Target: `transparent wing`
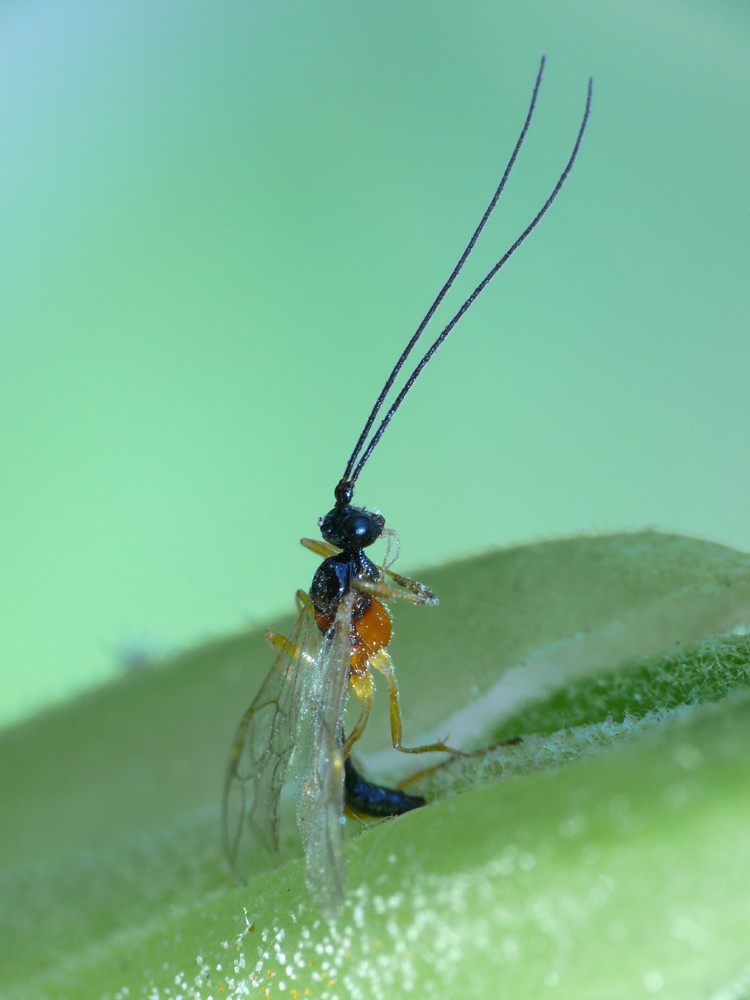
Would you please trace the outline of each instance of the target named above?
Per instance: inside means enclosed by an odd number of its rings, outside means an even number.
[[[279,842],[279,801],[291,755],[298,738],[302,680],[311,665],[318,660],[322,637],[316,625],[311,604],[307,600],[289,637],[285,642],[261,688],[239,725],[226,774],[223,801],[223,827],[226,851],[235,870],[242,874],[247,870],[258,838],[272,851],[277,851]]]
[[[350,664],[352,611],[354,595],[351,591],[341,600],[333,626],[324,639],[315,663],[306,670],[301,690],[299,740],[294,753],[294,768],[298,784],[297,817],[305,853],[307,887],[311,897],[324,915],[332,919],[340,910],[345,893],[344,814],[344,778],[343,727]]]

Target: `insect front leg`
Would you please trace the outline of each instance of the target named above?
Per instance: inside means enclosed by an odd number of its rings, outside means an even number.
[[[386,575],[393,579],[398,586],[393,586],[384,579],[376,582],[360,579],[353,581],[353,586],[357,589],[373,596],[384,603],[399,599],[418,605],[434,606],[438,604],[438,598],[426,585],[414,580],[386,570]]]
[[[302,538],[299,544],[307,548],[315,554],[325,558],[327,558],[340,552],[341,549],[325,541],[307,538]]]

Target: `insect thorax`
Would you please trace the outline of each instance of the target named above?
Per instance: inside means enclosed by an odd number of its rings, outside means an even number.
[[[383,578],[379,568],[360,551],[352,553],[340,553],[326,559],[316,571],[310,591],[316,623],[321,632],[326,633],[335,627],[337,611],[345,594],[350,592],[353,596],[350,626],[350,670],[351,676],[366,673],[371,658],[390,643],[392,627],[390,614],[386,606],[373,596],[357,587],[357,581],[376,583]]]
[[[319,626],[324,632],[332,625],[339,605],[345,594],[354,589],[355,594],[352,615],[353,620],[360,618],[368,609],[372,599],[369,594],[358,590],[354,584],[356,580],[378,582],[381,578],[381,570],[359,549],[354,552],[342,552],[325,559],[314,575],[310,590],[310,598],[315,609]]]
[[[361,551],[379,538],[385,528],[385,519],[380,513],[350,504],[351,490],[342,493],[335,506],[323,517],[318,520],[323,540],[343,550],[325,559],[316,572],[310,590],[310,597],[315,610],[319,628],[324,631],[331,627],[343,596],[353,589],[355,594],[352,615],[353,622],[362,617],[371,605],[371,596],[356,588],[356,581],[378,582],[382,575],[380,569]]]

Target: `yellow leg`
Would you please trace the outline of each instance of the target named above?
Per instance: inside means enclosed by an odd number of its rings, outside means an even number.
[[[279,651],[285,647],[288,639],[274,630],[269,629],[265,633],[265,638],[275,652]],[[310,601],[309,596],[302,589],[296,591],[295,596],[295,601],[299,614],[309,605]],[[295,653],[295,657],[299,654]]]
[[[448,746],[443,741],[417,747],[405,747],[402,743],[402,722],[397,683],[390,658],[386,650],[380,649],[370,660],[370,665],[379,670],[385,678],[388,689],[392,743],[393,747],[403,753],[445,752],[457,756],[471,756],[471,754]]]
[[[322,540],[311,539],[307,538],[302,538],[299,543],[314,553],[324,558],[327,558],[340,552],[341,549]]]
[[[344,756],[348,756],[354,744],[358,741],[367,725],[372,705],[373,687],[372,675],[368,671],[363,674],[351,675],[350,680],[350,686],[360,703],[361,709],[359,718],[352,731],[346,739],[343,746]]]
[[[399,543],[397,534],[390,529],[385,529],[382,534],[387,537],[388,547],[382,571],[396,583],[397,587],[392,587],[383,580],[375,583],[367,581],[358,581],[354,584],[361,590],[366,591],[381,600],[386,601],[397,599],[403,599],[415,604],[424,605],[436,605],[439,601],[430,588],[420,582],[396,573],[389,568],[398,556]],[[340,552],[339,548],[321,540],[302,538],[301,544],[317,555],[327,558]],[[389,558],[391,538],[395,538],[396,552],[393,558]]]
[[[274,651],[276,653],[282,650],[285,646],[288,640],[282,634],[270,629],[265,632],[266,640]]]
[[[275,632],[272,628],[266,629],[266,641],[273,651],[278,654],[286,646],[288,639],[279,632]],[[301,615],[311,600],[303,590],[298,590],[294,596],[294,602],[297,606],[297,610]],[[299,655],[299,649],[293,653],[295,660]]]
[[[397,585],[406,591],[412,593],[419,598],[415,603],[431,605],[437,605],[438,599],[431,590],[425,585],[417,581],[407,577],[402,576],[388,569],[385,572],[394,580]]]
[[[497,742],[483,748],[469,752],[463,752],[459,755],[463,757],[475,758],[482,757],[491,753],[501,747],[515,746],[523,743],[523,737],[514,737],[507,740]],[[449,760],[445,760],[429,768],[423,769],[410,775],[399,783],[397,787],[402,790],[415,782],[419,781],[429,775],[434,774],[441,770],[452,762]]]
[[[428,587],[416,581],[394,574],[390,571],[385,572],[394,579],[399,586],[395,588],[384,580],[374,582],[357,579],[352,581],[352,585],[360,591],[370,594],[385,603],[398,599],[405,600],[412,604],[433,606],[438,604],[438,599]]]
[[[265,634],[265,638],[276,654],[277,656],[283,651],[287,651],[288,638],[279,633],[269,629]],[[290,652],[293,659],[303,658],[309,665],[313,665],[315,661],[313,656],[305,652],[300,648],[295,646]]]
[[[314,662],[314,657],[303,651],[300,647],[296,646],[290,649],[288,647],[289,639],[276,631],[270,629],[265,632],[265,639],[269,644],[277,657],[283,652],[288,652],[294,660],[302,658],[311,666]],[[296,602],[300,615],[309,606],[310,602],[309,596],[303,590],[297,590],[295,597]]]

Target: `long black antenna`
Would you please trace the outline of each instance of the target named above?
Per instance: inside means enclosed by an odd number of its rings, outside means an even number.
[[[404,363],[425,329],[445,295],[452,285],[474,247],[503,190],[524,140],[533,115],[545,65],[546,58],[542,56],[530,103],[524,124],[498,186],[481,219],[449,277],[440,290],[388,377],[371,411],[347,465],[343,479],[349,479],[354,465],[387,394]]]
[[[366,438],[400,369],[469,256],[503,189],[524,139],[533,114],[546,60],[542,58],[525,122],[499,185],[458,262],[391,372],[370,414],[336,490],[337,501],[348,502],[353,493],[353,488],[364,466],[388,425],[422,370],[470,306],[536,226],[557,196],[576,159],[590,113],[593,81],[589,79],[585,110],[572,152],[565,167],[547,200],[526,228],[471,293],[419,361],[387,412],[358,460]]]

